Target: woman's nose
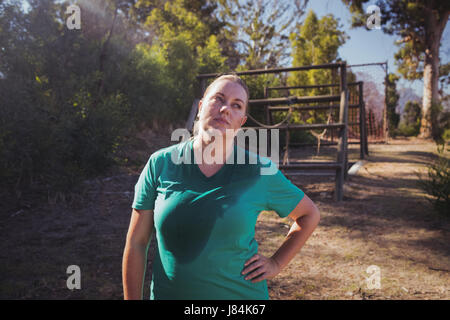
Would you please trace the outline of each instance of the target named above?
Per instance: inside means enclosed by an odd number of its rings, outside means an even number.
[[[221,106],[219,111],[222,113],[222,112],[226,112],[226,113],[230,112],[231,107],[230,104],[226,103],[223,103],[225,104],[221,104],[223,105]]]

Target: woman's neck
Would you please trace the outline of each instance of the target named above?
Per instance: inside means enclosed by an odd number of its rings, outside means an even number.
[[[226,159],[231,155],[234,150],[234,137],[230,137],[228,138],[224,135],[219,135],[211,136],[203,132],[199,132],[199,133],[194,139],[193,146],[195,157],[195,159],[201,159],[201,163],[208,165],[221,165],[226,163]]]

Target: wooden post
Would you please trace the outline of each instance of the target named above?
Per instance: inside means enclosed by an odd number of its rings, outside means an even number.
[[[364,140],[364,151],[365,155],[369,156],[368,145],[368,137],[367,120],[365,104],[364,99],[364,86],[363,82],[360,82],[360,98],[362,117],[362,129]]]
[[[388,144],[389,136],[389,126],[387,112],[387,105],[388,95],[387,97],[388,88],[387,90],[389,78],[388,73],[388,61],[384,62],[385,68],[385,97],[384,101],[383,120],[383,134],[384,142]]]
[[[363,87],[363,83],[359,81],[358,85],[358,89],[359,97],[358,95],[359,113],[359,121],[360,141],[360,159],[364,160],[365,150],[365,141],[364,124],[365,120],[363,110],[364,106],[363,101],[363,92],[362,94]]]
[[[341,97],[340,102],[339,123],[345,124],[343,128],[339,130],[337,162],[341,165],[339,169],[336,170],[335,189],[335,201],[343,201],[343,194],[344,180],[346,175],[347,167],[347,132],[348,114],[347,116],[348,108],[348,95],[346,73],[346,63],[342,63],[340,67],[340,95]]]
[[[270,125],[271,124],[270,121],[270,113],[269,106],[267,105],[265,105],[265,112],[266,120],[266,124]],[[267,99],[268,97],[268,90],[266,86],[264,88],[264,99]]]
[[[364,122],[364,127],[365,145],[365,151],[366,155],[369,155],[368,146],[368,136],[367,121],[366,110],[364,100],[363,102],[363,106],[362,106]]]
[[[271,110],[269,109],[269,105],[266,105],[265,107],[266,123],[267,125],[271,125],[272,123],[271,118],[272,120],[271,114]],[[267,150],[271,150],[271,129],[270,129],[266,132],[268,132],[267,143]],[[267,86],[264,86],[264,99],[267,99],[268,97],[268,91],[269,91]]]

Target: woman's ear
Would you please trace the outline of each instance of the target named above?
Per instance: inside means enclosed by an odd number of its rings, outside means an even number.
[[[200,100],[198,104],[197,116],[196,117],[198,120],[199,116],[199,115],[201,111],[202,104],[202,100]]]
[[[241,121],[241,127],[245,124],[247,120],[247,116],[244,116]]]

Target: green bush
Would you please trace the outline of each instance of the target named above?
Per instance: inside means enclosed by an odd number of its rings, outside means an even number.
[[[416,136],[420,133],[421,115],[421,108],[420,104],[416,101],[408,101],[405,106],[403,112],[403,116],[398,126],[398,129],[394,131],[396,135],[409,136]]]
[[[445,129],[442,135],[442,139],[446,142],[450,141],[450,129]]]
[[[438,154],[438,158],[427,166],[428,171],[427,178],[423,179],[419,174],[419,179],[418,183],[422,190],[433,197],[429,200],[437,212],[446,215],[450,215],[450,160],[444,156],[444,149],[445,145],[442,144],[437,146]]]
[[[420,130],[420,119],[418,119],[416,123],[408,125],[403,122],[400,123],[398,128],[399,129],[395,130],[396,135],[407,136],[416,136],[419,134]]]

